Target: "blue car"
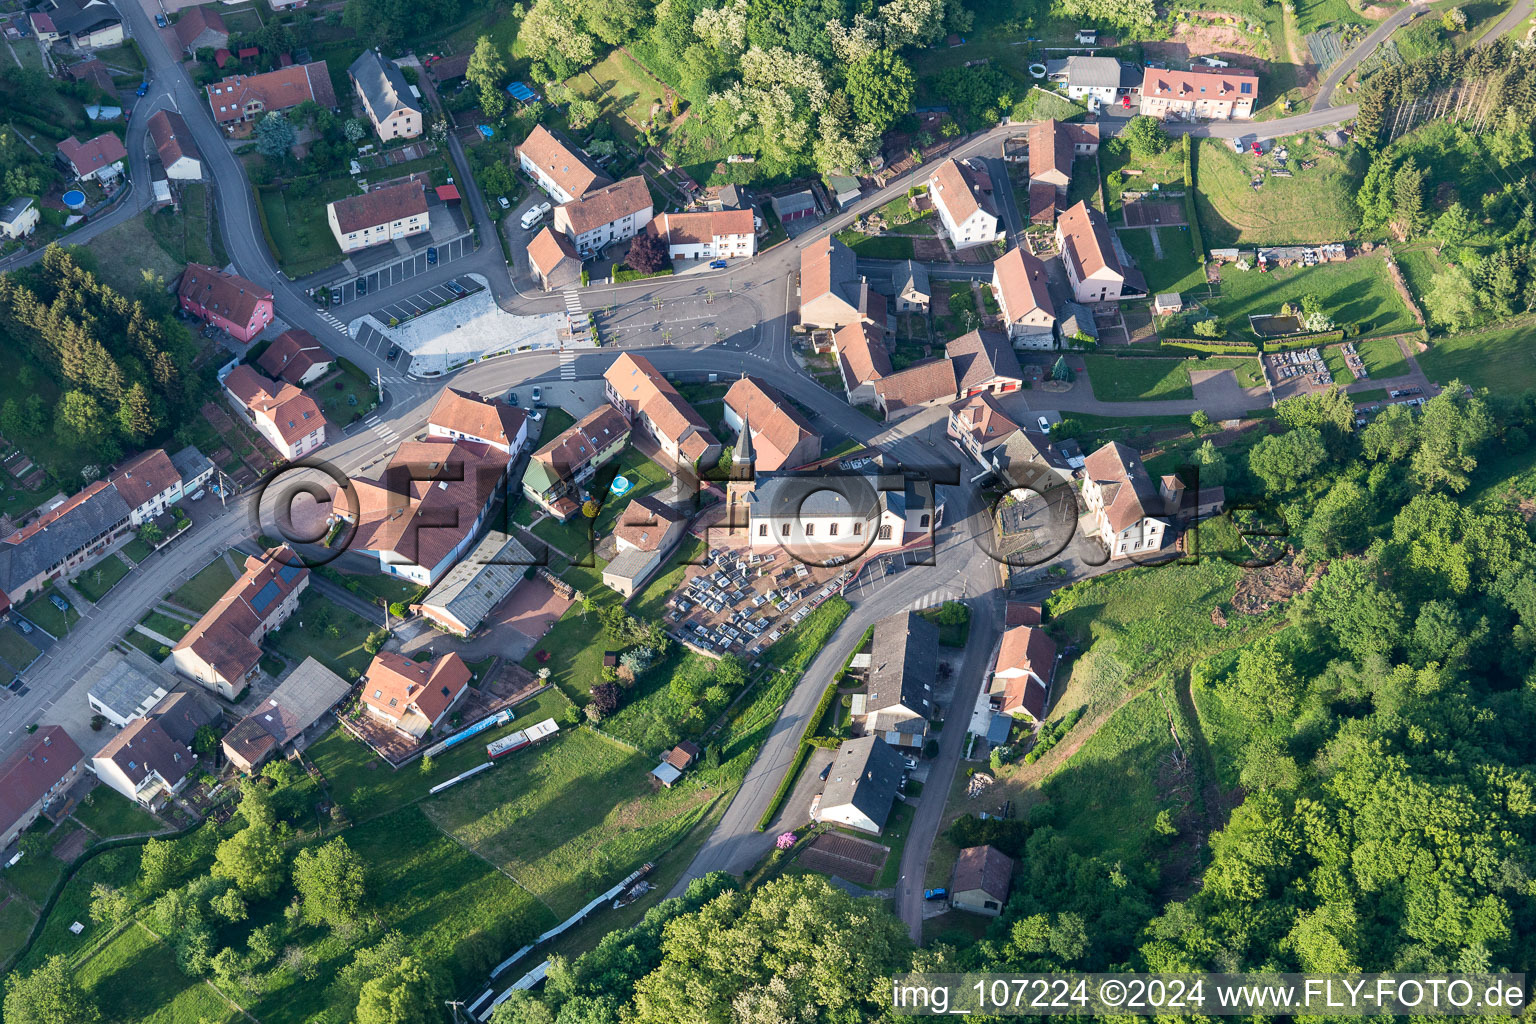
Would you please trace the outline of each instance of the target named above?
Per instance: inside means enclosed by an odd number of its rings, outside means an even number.
[[[929,901],[943,900],[947,898],[947,888],[941,887],[926,889],[924,893],[924,900]]]
[[[725,269],[728,265],[728,261],[724,259],[718,259],[709,263],[710,269]]]
[[[149,87],[147,81],[142,81],[135,92],[138,97],[142,97],[146,95]]]

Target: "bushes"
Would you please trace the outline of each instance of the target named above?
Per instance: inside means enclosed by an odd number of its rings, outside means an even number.
[[[795,784],[810,754],[813,745],[802,739],[790,768],[783,777],[763,815],[756,826],[756,831],[762,832],[767,829]]]
[[[1347,332],[1341,328],[1332,331],[1289,336],[1282,338],[1262,340],[1263,349],[1267,352],[1274,352],[1332,344],[1344,340]]]
[[[1185,338],[1163,338],[1160,343],[1161,348],[1186,351],[1229,355],[1238,354],[1259,354],[1259,346],[1253,342],[1229,339]]]
[[[1047,723],[1041,730],[1034,746],[1024,757],[1024,762],[1032,764],[1047,753],[1075,726],[1085,712],[1086,707],[1078,707],[1066,716]]]
[[[1203,265],[1207,260],[1195,200],[1195,157],[1191,136],[1186,134],[1182,137],[1184,174],[1184,205],[1192,243],[1197,261]]]

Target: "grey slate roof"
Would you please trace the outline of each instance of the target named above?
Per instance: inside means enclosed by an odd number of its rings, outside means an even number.
[[[931,685],[937,677],[938,627],[911,610],[879,620],[875,623],[871,652],[871,665],[865,707],[866,713],[873,713],[899,705],[925,718],[929,715]]]
[[[815,209],[816,203],[814,196],[808,189],[786,195],[772,197],[771,203],[776,212],[781,218],[786,215]]]
[[[83,3],[78,0],[55,0],[52,6],[46,13],[58,31],[72,35],[83,34],[104,26],[120,23],[121,19],[115,7],[105,0],[87,0]]]
[[[167,688],[159,682],[143,674],[125,659],[121,659],[90,688],[89,695],[101,704],[126,718],[160,694],[164,694]]]
[[[147,717],[154,719],[163,729],[165,733],[184,745],[191,746],[201,726],[220,724],[223,714],[213,699],[195,691],[185,690],[170,693],[152,708]]]
[[[33,205],[34,201],[31,197],[19,196],[10,200],[0,211],[0,222],[11,223],[27,209]]]
[[[508,595],[522,578],[528,566],[534,564],[534,558],[516,538],[491,530],[468,556],[455,565],[421,603],[445,611],[474,631],[487,614]]]
[[[365,51],[349,66],[348,73],[361,91],[365,102],[376,121],[382,120],[397,109],[406,108],[421,112],[421,103],[415,99],[402,73],[394,62],[385,60],[375,51],[371,49]]]
[[[180,476],[183,483],[195,479],[205,471],[211,471],[214,467],[210,460],[205,456],[194,446],[189,446],[170,456],[170,461]]]
[[[1120,62],[1114,58],[1090,56],[1072,56],[1067,58],[1066,70],[1068,85],[1075,87],[1098,88],[1121,88],[1122,74]]]
[[[93,540],[128,520],[132,511],[115,488],[109,485],[86,498],[44,529],[37,531],[18,543],[0,543],[0,589],[8,595],[15,595],[19,588],[87,546]]]
[[[926,266],[913,260],[907,260],[895,270],[894,281],[897,296],[910,289],[925,296],[931,296],[929,276]]]
[[[824,789],[821,804],[822,809],[851,804],[882,829],[889,817],[902,773],[901,756],[880,737],[865,737],[844,742],[835,758]]]

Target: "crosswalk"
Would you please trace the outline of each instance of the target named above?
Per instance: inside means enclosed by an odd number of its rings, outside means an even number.
[[[560,379],[567,382],[575,381],[577,377],[575,362],[577,357],[575,352],[570,350],[563,350],[559,353],[560,367]]]
[[[370,415],[365,419],[365,423],[369,429],[377,433],[380,438],[388,443],[393,443],[398,439],[398,435],[376,415]]]
[[[325,310],[318,310],[318,315],[338,331],[344,334],[349,333],[345,325],[341,320]]]
[[[379,379],[385,384],[404,384],[409,382],[407,377],[399,375],[382,375]]]

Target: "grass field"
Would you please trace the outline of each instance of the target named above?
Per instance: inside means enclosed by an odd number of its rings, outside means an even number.
[[[144,217],[131,217],[92,239],[89,245],[90,252],[95,256],[98,277],[130,298],[143,284],[142,270],[149,270],[169,284],[183,272],[184,262],[177,262],[160,246]]]
[[[146,226],[162,250],[174,261],[223,265],[210,246],[211,238],[207,213],[205,186],[201,184],[187,184],[182,187],[181,206],[179,211],[170,207],[148,212],[144,215]]]
[[[15,670],[23,669],[37,657],[40,651],[21,633],[13,626],[0,627],[0,657]]]
[[[100,601],[113,586],[128,574],[130,567],[118,554],[112,554],[84,570],[71,581],[73,587],[94,603]]]
[[[344,679],[354,680],[366,670],[373,657],[363,647],[368,635],[380,625],[366,621],[351,611],[338,605],[311,589],[305,592],[296,611],[280,629],[267,635],[266,645],[297,663],[311,655]]]
[[[1352,236],[1360,221],[1354,198],[1358,179],[1344,158],[1319,144],[1297,141],[1290,143],[1292,178],[1267,177],[1257,191],[1250,186],[1257,165],[1254,156],[1235,154],[1224,140],[1201,139],[1196,156],[1196,201],[1205,243],[1210,248],[1342,241]],[[1317,159],[1316,165],[1304,171],[1299,166],[1303,159]]]
[[[0,876],[20,893],[37,904],[42,904],[67,865],[50,853],[60,841],[78,830],[78,826],[67,822],[52,831],[46,853],[25,855],[16,865],[4,869]]]
[[[1325,26],[1338,23],[1365,24],[1369,22],[1355,11],[1346,0],[1296,0],[1295,5],[1297,31],[1303,35],[1310,34]]]
[[[21,613],[28,619],[56,638],[64,637],[79,620],[80,614],[69,599],[72,595],[57,590],[51,581],[44,590],[21,606]],[[55,593],[69,603],[66,611],[60,611],[49,598]]]
[[[1517,395],[1536,386],[1536,323],[1527,322],[1490,330],[1435,339],[1427,350],[1415,357],[1429,379],[1443,384],[1456,379],[1476,387],[1485,387],[1496,393]]]
[[[1100,149],[1099,164],[1103,176],[1108,218],[1111,224],[1122,224],[1122,193],[1127,190],[1139,192],[1150,191],[1155,183],[1165,189],[1183,187],[1183,170],[1182,147],[1173,145],[1162,153],[1150,158],[1139,157],[1130,152],[1129,147],[1106,146]],[[1117,182],[1113,176],[1118,172],[1122,178]]]
[[[158,611],[152,611],[139,620],[141,624],[154,631],[175,640],[180,640],[191,628],[187,623]]]
[[[1210,303],[1225,325],[1229,337],[1252,338],[1248,317],[1253,314],[1275,314],[1287,301],[1298,301],[1306,294],[1316,295],[1337,325],[1356,324],[1364,334],[1414,331],[1418,327],[1391,281],[1382,258],[1363,255],[1344,262],[1305,267],[1275,268],[1265,273],[1223,267],[1219,296]]]
[[[116,792],[105,786],[97,786],[72,812],[73,818],[101,839],[163,830],[166,826],[158,819]]]
[[[25,942],[36,919],[32,910],[18,900],[12,899],[6,901],[0,896],[0,940],[0,965],[19,951]]]
[[[837,237],[859,256],[868,259],[890,259],[897,260],[913,258],[914,248],[912,238],[904,235],[866,235],[860,232],[849,229],[838,233]]]
[[[1206,287],[1205,269],[1195,257],[1191,235],[1186,227],[1164,227],[1158,228],[1118,230],[1117,234],[1128,253],[1144,274],[1150,291],[1154,293],[1173,292],[1191,292]],[[1155,233],[1164,253],[1161,258],[1157,258],[1152,239]]]
[[[1202,731],[1210,747],[1220,783],[1225,787],[1238,785],[1238,758],[1247,741],[1252,724],[1229,707],[1219,687],[1197,682],[1191,688]]]
[[[1432,249],[1426,247],[1394,252],[1401,273],[1409,290],[1422,307],[1423,297],[1429,289],[1434,275],[1442,271],[1445,266],[1443,259]]]
[[[85,862],[66,884],[40,932],[38,939],[19,963],[17,969],[33,969],[49,955],[57,953],[72,959],[93,946],[102,936],[102,931],[92,923],[89,914],[92,886],[99,881],[118,888],[131,887],[138,873],[142,847],[137,845],[105,852]],[[69,926],[76,921],[87,923],[86,929],[78,936],[69,931]]]
[[[561,577],[592,598],[595,608],[588,614],[579,603],[572,604],[523,661],[523,666],[536,673],[543,666],[551,669],[550,681],[569,696],[573,695],[581,699],[600,678],[603,648],[599,610],[622,601],[618,593],[601,584],[601,567],[584,567],[572,565],[560,573]],[[537,654],[542,649],[552,654],[547,662],[538,661]]]
[[[258,189],[257,199],[265,216],[275,257],[283,271],[290,276],[296,278],[320,271],[340,262],[342,254],[327,226],[324,201],[289,197],[283,189]],[[352,190],[330,199],[338,199],[356,191]]]
[[[220,599],[235,581],[235,576],[222,556],[217,556],[202,569],[173,592],[170,597],[175,603],[199,614],[205,613]]]
[[[137,648],[154,660],[160,662],[169,657],[170,648],[135,629],[130,629],[123,636],[124,641]]]
[[[1084,357],[1095,397],[1103,401],[1130,401],[1192,399],[1194,395],[1190,375],[1193,370],[1232,370],[1239,385],[1246,388],[1260,385],[1262,380],[1257,357],[1235,357],[1213,356],[1201,359],[1121,358],[1103,354]]]
[[[1157,773],[1161,761],[1175,749],[1168,729],[1170,708],[1182,736],[1190,735],[1188,723],[1183,722],[1169,685],[1165,683],[1136,697],[1119,710],[1076,752],[1068,763],[1041,785],[1042,794],[1056,807],[1055,828],[1082,854],[1139,864],[1144,857],[1148,840],[1153,836],[1152,824],[1163,803]]]
[[[429,787],[485,760],[484,743],[552,716],[564,726],[564,713],[570,704],[557,691],[547,690],[534,699],[520,703],[513,708],[516,718],[509,726],[487,732],[475,742],[466,742],[438,756],[432,774],[423,776],[416,763],[396,772],[365,745],[340,728],[333,729],[309,748],[308,755],[323,773],[334,796],[354,820],[365,821],[426,797]]]
[[[574,728],[545,746],[510,757],[495,769],[423,803],[427,815],[447,833],[518,880],[561,919],[683,836],[708,807],[711,796],[689,784],[654,791],[648,773],[655,764],[653,757],[634,753],[588,730]]]
[[[616,49],[585,73],[594,80],[606,98],[605,107],[624,115],[637,125],[642,125],[651,119],[653,109],[664,102],[663,87],[637,62],[621,50]]]
[[[78,980],[109,1020],[143,1022],[147,1024],[202,1024],[206,1022],[230,1022],[240,1017],[205,981],[186,975],[177,967],[174,952],[140,924],[132,923],[78,968]]]
[[[152,552],[151,547],[136,536],[122,548],[119,553],[135,563],[142,563]]]
[[[1410,372],[1410,367],[1394,337],[1378,337],[1365,340],[1357,344],[1357,349],[1372,379],[1389,379],[1406,375]]]

